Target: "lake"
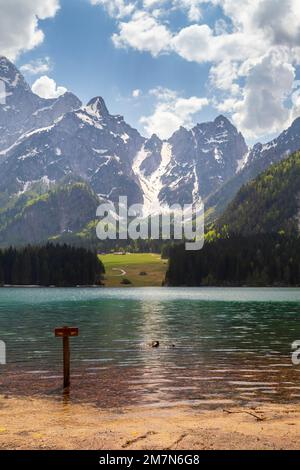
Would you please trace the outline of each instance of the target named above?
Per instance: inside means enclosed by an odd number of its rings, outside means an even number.
[[[253,405],[264,402],[294,402],[300,400],[300,366],[293,365],[291,359],[291,344],[300,338],[300,289],[199,288],[83,289],[2,288],[0,292],[0,340],[5,341],[7,349],[7,365],[0,365],[0,394],[43,394],[58,398],[62,397],[61,384],[62,340],[54,337],[53,329],[65,325],[80,327],[80,337],[71,339],[72,383],[69,399],[92,402],[101,407],[114,407],[130,405],[165,406],[181,403],[187,403],[205,408],[224,406],[234,403]],[[159,349],[152,349],[148,344],[156,339],[161,343]]]

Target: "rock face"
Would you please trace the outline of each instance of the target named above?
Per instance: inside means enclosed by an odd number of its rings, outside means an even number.
[[[256,144],[245,156],[244,160],[240,164],[239,170],[235,176],[222,186],[214,193],[212,193],[206,202],[206,208],[212,208],[213,218],[217,218],[226,208],[233,199],[241,187],[249,181],[254,179],[272,165],[277,163],[286,158],[293,153],[300,149],[300,118],[297,118],[288,129],[281,133],[279,136],[268,143],[263,145],[260,143]]]
[[[199,124],[190,131],[182,127],[171,137],[167,143],[169,150],[168,162],[162,154],[164,147],[163,143],[155,136],[145,143],[143,156],[139,155],[136,161],[135,170],[148,184],[151,192],[155,180],[159,191],[157,197],[161,204],[166,204],[170,205],[175,203],[186,204],[193,202],[200,197],[204,198],[219,187],[225,182],[235,175],[240,162],[248,151],[244,138],[230,122],[224,116],[220,116],[213,122]]]
[[[28,190],[39,181],[43,181],[46,185],[58,183],[67,176],[80,177],[90,184],[91,188],[100,196],[115,201],[119,195],[127,195],[130,203],[142,201],[142,195],[138,182],[132,171],[132,159],[144,141],[139,133],[126,124],[121,116],[113,116],[109,114],[102,98],[97,97],[90,101],[86,107],[66,113],[47,128],[37,129],[26,134],[21,140],[5,153],[5,158],[1,165],[0,182],[0,192],[6,191],[10,194],[22,193]]]
[[[8,148],[12,145],[26,133],[35,129],[45,127],[51,125],[54,121],[67,112],[80,108],[81,102],[76,96],[71,93],[66,93],[62,96],[56,99],[44,99],[39,97],[33,93],[22,75],[14,65],[4,57],[0,57],[0,81],[5,88],[5,99],[1,96],[0,113],[0,152]]]
[[[141,162],[140,170],[144,173],[145,177],[149,177],[155,172],[162,162],[162,157],[161,155],[163,143],[155,134],[148,140],[147,140],[144,146],[145,152],[147,153],[147,157]]]
[[[203,199],[233,176],[238,168],[239,162],[243,157],[247,151],[247,147],[244,138],[230,122],[224,116],[220,116],[213,122],[199,124],[187,134],[181,131],[181,136],[175,135],[171,138],[171,142],[176,163],[170,169],[169,175],[174,180],[170,183],[175,190],[176,199],[180,193],[180,189],[184,189],[186,180],[188,179],[193,186],[193,200],[199,194]],[[173,185],[179,177],[182,178],[183,186],[180,179],[177,184]],[[187,197],[184,202],[189,202]],[[168,184],[168,176],[165,183]]]

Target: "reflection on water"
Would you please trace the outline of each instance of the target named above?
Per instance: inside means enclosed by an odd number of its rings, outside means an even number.
[[[0,338],[6,342],[8,365],[0,367],[0,393],[45,393],[55,396],[61,394],[62,341],[53,335],[54,328],[65,324],[80,327],[80,337],[71,339],[72,359],[72,377],[71,398],[96,402],[100,406],[117,406],[135,404],[163,405],[178,402],[215,406],[236,401],[250,403],[266,401],[294,401],[300,398],[300,368],[291,364],[291,343],[300,338],[300,289],[294,289],[49,289],[0,289]],[[154,340],[160,340],[160,349],[152,349],[147,345]]]

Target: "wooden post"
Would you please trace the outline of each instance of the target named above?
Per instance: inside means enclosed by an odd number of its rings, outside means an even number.
[[[70,352],[69,337],[74,337],[79,335],[79,331],[78,328],[64,326],[64,327],[55,329],[55,336],[63,338],[63,362],[64,382],[63,380],[64,385],[64,389],[68,388],[70,385]]]
[[[67,336],[63,337],[63,360],[64,380],[64,388],[66,388],[70,386],[70,355],[69,338],[70,337]]]

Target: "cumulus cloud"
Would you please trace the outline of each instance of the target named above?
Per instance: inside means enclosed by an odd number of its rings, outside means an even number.
[[[214,104],[215,108],[221,113],[230,113],[237,112],[237,111],[240,107],[240,103],[238,99],[232,98],[228,98],[221,101],[215,101]]]
[[[134,13],[135,11],[142,10],[150,12],[154,16],[165,15],[166,11],[168,12],[180,9],[184,11],[190,21],[199,21],[202,16],[201,4],[210,1],[204,0],[90,0],[92,5],[102,5],[106,10],[110,16],[118,19],[127,17]]]
[[[48,72],[52,69],[52,66],[51,61],[49,57],[46,57],[42,59],[37,59],[30,62],[22,65],[20,68],[21,72],[26,74],[33,75],[44,74]]]
[[[155,133],[163,139],[169,138],[180,126],[191,127],[193,123],[192,117],[210,103],[208,99],[194,96],[187,98],[180,97],[175,91],[159,87],[150,91],[150,94],[156,98],[156,105],[153,114],[149,116],[145,116],[141,118],[141,122],[144,126],[145,130],[149,136]]]
[[[117,31],[112,38],[116,47],[149,52],[155,57],[161,54],[175,53],[187,61],[210,64],[209,82],[215,108],[228,113],[245,133],[252,137],[270,134],[290,123],[300,110],[300,95],[295,93],[293,82],[295,78],[296,69],[300,64],[300,13],[299,0],[244,0],[241,5],[241,0],[111,0],[110,14],[117,18]],[[168,15],[175,9],[179,9],[186,14],[186,24],[179,29],[172,30],[172,24],[168,20]],[[154,117],[159,120],[162,115],[172,123],[179,122],[165,102],[158,102]],[[216,20],[214,25],[206,22],[202,9],[203,4],[216,8]],[[149,131],[156,126],[149,116],[144,122]],[[104,0],[90,0],[94,3],[108,3]],[[222,16],[217,14],[222,9]],[[162,132],[167,135],[168,129]],[[120,12],[126,12],[126,17]]]
[[[52,79],[47,76],[42,76],[36,80],[32,86],[32,91],[39,96],[43,98],[50,99],[57,98],[67,92],[66,88],[61,86],[57,86],[56,82]]]
[[[39,25],[39,20],[54,17],[59,8],[59,0],[9,0],[0,0],[0,54],[6,56],[12,60],[16,59],[19,54],[24,51],[30,50],[42,43],[44,38],[44,34]]]
[[[258,39],[264,39],[270,45],[282,45],[295,46],[299,45],[300,33],[300,13],[298,0],[243,0],[243,8],[240,8],[241,4],[239,0],[215,0],[223,8],[225,15],[231,19],[236,28],[243,32],[246,35],[251,34],[255,34]]]
[[[290,115],[290,110],[285,106],[285,102],[292,90],[295,78],[295,68],[289,63],[285,61],[281,54],[276,51],[271,51],[253,66],[249,72],[243,94],[243,99],[236,105],[237,111],[233,116],[234,120],[245,133],[250,137],[255,137],[267,133],[278,132],[288,122]]]
[[[125,0],[90,0],[92,5],[100,5],[104,6],[110,15],[110,16],[118,18],[122,18],[130,15],[135,10],[135,6],[133,2],[129,2]]]
[[[146,12],[140,11],[136,11],[129,22],[119,22],[119,33],[114,34],[112,39],[116,47],[123,48],[131,47],[139,51],[148,51],[154,56],[158,55],[163,51],[167,50],[172,38],[171,34],[165,25],[159,23],[156,18]]]
[[[199,22],[202,17],[201,3],[205,3],[203,1],[197,0],[173,0],[173,4],[174,8],[179,8],[185,10],[187,13],[188,19],[192,22]]]
[[[237,63],[225,60],[216,64],[211,67],[209,76],[211,84],[213,84],[215,88],[221,90],[230,92],[233,95],[237,95],[240,91],[240,87],[236,82],[239,77],[239,68]]]
[[[141,94],[141,90],[140,89],[136,89],[132,91],[132,97],[135,98],[139,98]]]
[[[194,61],[199,63],[212,62],[217,62],[225,60],[233,60],[238,61],[245,60],[250,57],[255,57],[264,51],[264,44],[260,42],[255,41],[255,37],[251,35],[247,36],[239,31],[229,34],[215,35],[213,30],[207,24],[199,25],[195,24],[182,29],[179,33],[173,36],[172,43],[172,49],[185,59],[189,61]]]
[[[295,90],[292,94],[291,98],[292,104],[293,105],[292,108],[290,118],[291,123],[292,121],[300,116],[300,82],[298,81],[296,81],[294,85],[295,85]]]

